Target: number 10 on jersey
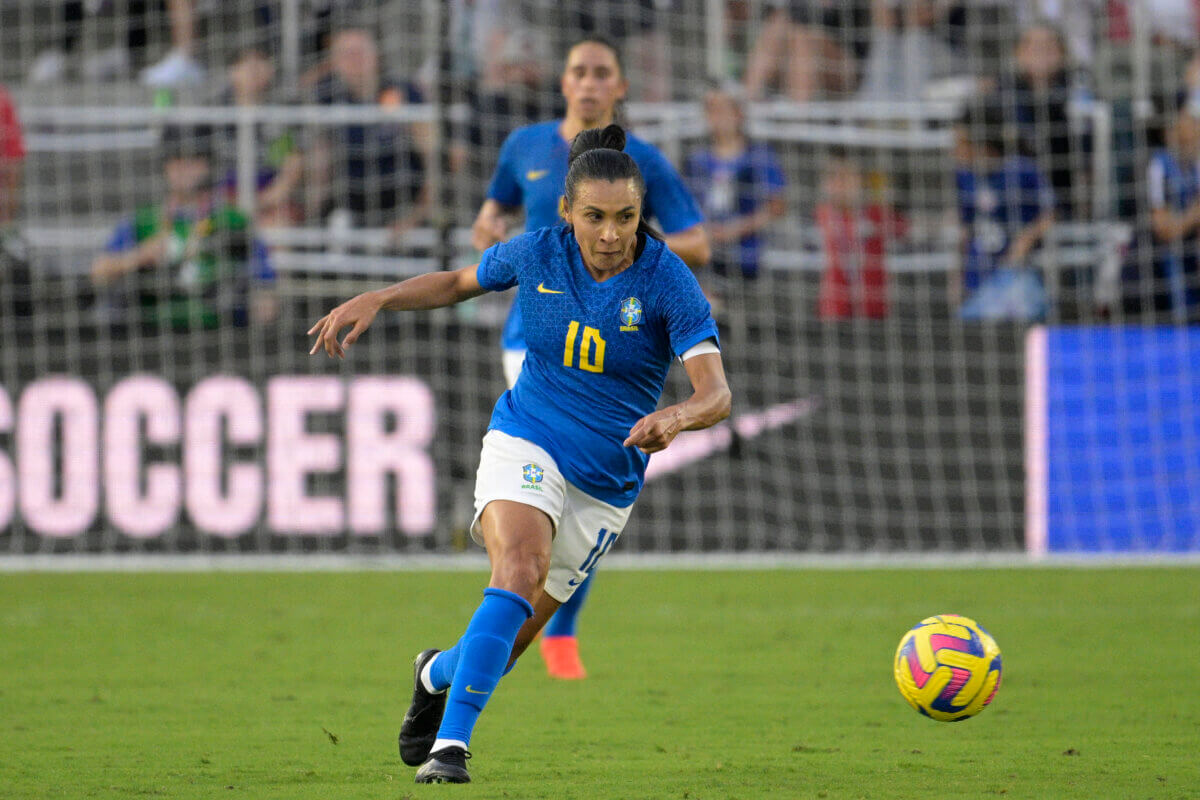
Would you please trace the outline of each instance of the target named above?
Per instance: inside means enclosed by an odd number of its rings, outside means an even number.
[[[588,326],[582,327],[582,337],[579,337],[580,323],[573,320],[569,324],[566,334],[563,365],[569,368],[575,366],[575,359],[576,339],[580,338],[578,360],[578,367],[583,370],[595,373],[603,373],[603,369],[606,341],[601,337],[598,329]]]

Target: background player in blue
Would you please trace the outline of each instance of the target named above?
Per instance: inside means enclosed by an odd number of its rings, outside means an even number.
[[[379,311],[437,308],[518,285],[527,290],[518,296],[527,320],[528,359],[517,384],[498,399],[480,456],[472,536],[486,547],[493,571],[484,598],[458,642],[447,651],[425,650],[414,661],[414,695],[398,738],[403,761],[419,767],[417,783],[469,782],[467,745],[478,717],[500,680],[563,601],[567,600],[616,540],[642,486],[649,454],[666,448],[680,431],[710,427],[729,415],[730,401],[711,311],[693,275],[644,222],[640,212],[646,189],[634,160],[621,151],[625,134],[616,126],[581,133],[573,144],[561,210],[569,225],[531,231],[488,249],[478,265],[451,272],[431,273],[350,300],[319,320],[309,333],[318,335],[312,350],[338,356],[366,330]],[[687,400],[656,411],[670,363],[680,357],[695,392]],[[346,326],[354,326],[341,344],[336,337]]]
[[[523,207],[527,232],[562,223],[559,211],[570,141],[581,131],[605,126],[613,122],[617,105],[625,96],[628,87],[616,47],[599,36],[580,40],[568,51],[560,86],[567,108],[565,118],[522,127],[510,134],[502,147],[498,163],[472,231],[473,245],[481,251],[506,238],[510,214]],[[633,136],[627,138],[626,151],[638,165],[646,185],[643,214],[656,220],[668,247],[692,268],[703,266],[709,260],[709,243],[699,208],[673,166],[655,147]],[[547,626],[540,648],[551,676],[573,680],[587,676],[577,651],[576,620],[593,582],[590,578]],[[511,388],[519,376],[526,349],[520,301],[514,301],[501,338],[505,376]]]

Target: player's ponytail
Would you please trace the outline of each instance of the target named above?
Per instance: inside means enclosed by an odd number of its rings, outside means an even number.
[[[624,150],[626,139],[624,128],[615,124],[611,124],[606,127],[586,130],[579,133],[572,142],[568,157],[568,170],[565,182],[565,195],[567,207],[573,207],[577,187],[581,182],[589,180],[619,181],[632,180],[643,202],[646,194],[645,181],[635,161]],[[639,221],[638,232],[659,240],[663,238],[644,218],[644,202]]]

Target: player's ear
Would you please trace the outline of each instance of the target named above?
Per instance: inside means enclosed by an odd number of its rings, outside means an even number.
[[[566,223],[570,224],[570,219],[569,210],[566,197],[563,195],[559,197],[558,211],[560,216]]]

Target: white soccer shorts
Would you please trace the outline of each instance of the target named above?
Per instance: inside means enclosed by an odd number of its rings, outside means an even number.
[[[633,506],[621,508],[607,504],[583,492],[565,480],[552,457],[543,449],[526,440],[493,430],[484,436],[475,490],[475,515],[471,528],[472,538],[482,546],[483,538],[480,518],[486,506],[494,500],[510,500],[539,508],[551,518],[555,530],[545,591],[556,600],[565,603],[612,546],[627,522]]]

